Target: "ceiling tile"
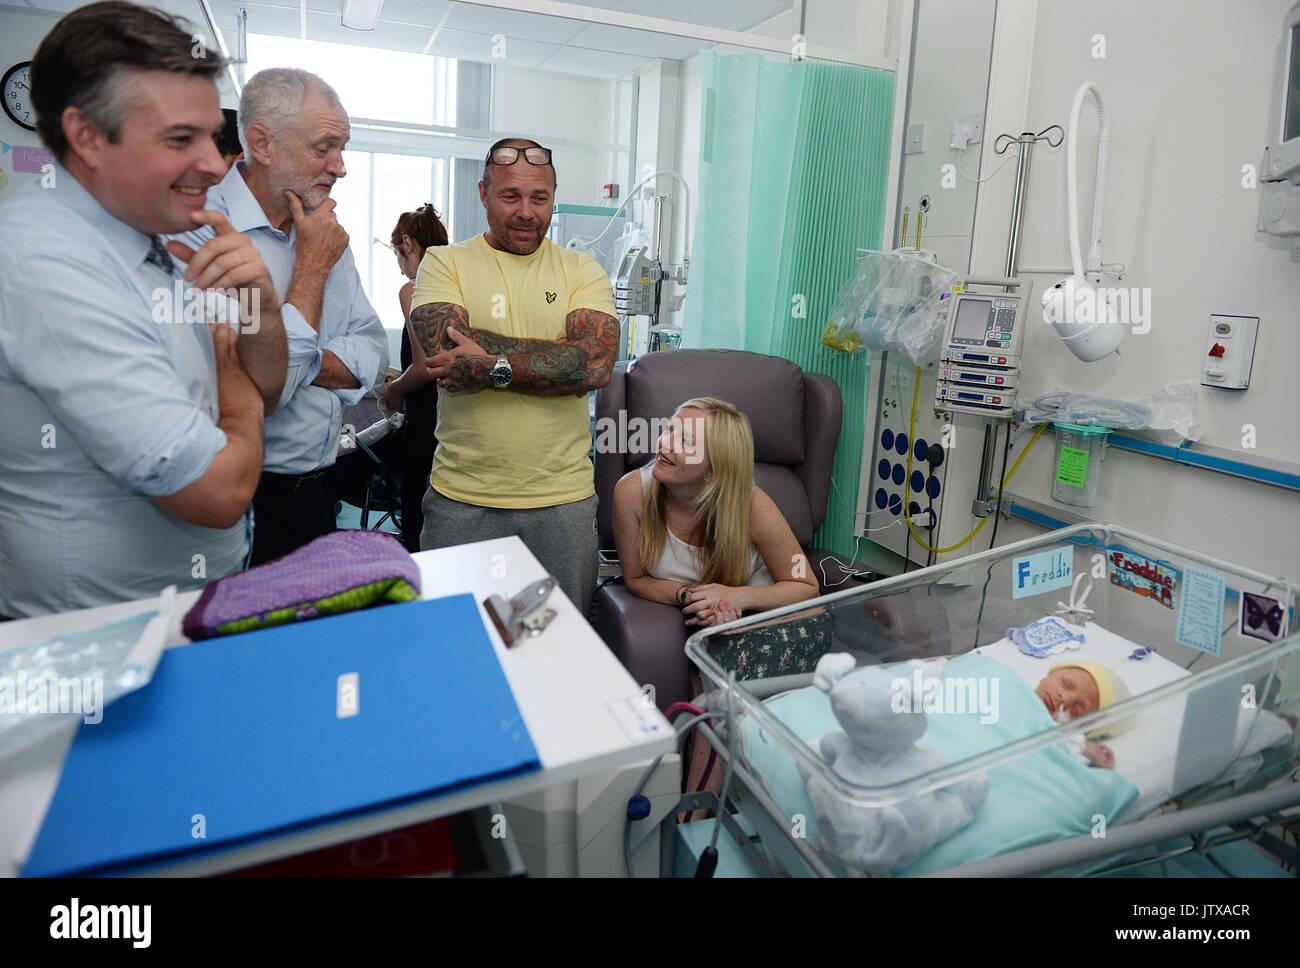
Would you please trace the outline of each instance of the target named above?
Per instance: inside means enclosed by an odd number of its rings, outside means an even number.
[[[455,6],[448,0],[385,0],[380,15],[380,19],[411,24],[427,24],[432,28],[450,7]]]
[[[617,6],[620,11],[688,23],[737,30],[744,30],[755,24],[769,19],[792,8],[790,0],[700,0],[624,0]]]
[[[487,34],[444,28],[430,52],[442,56],[491,63],[503,63],[515,66],[535,67],[556,49],[556,45],[508,36],[506,38],[504,58],[494,59],[492,55],[494,46],[492,36]],[[421,38],[421,48],[428,37]]]
[[[543,42],[564,43],[584,26],[584,22],[541,15],[466,4],[456,4],[447,22],[447,27],[490,35],[499,33],[512,37]]]
[[[660,57],[672,59],[684,59],[696,53],[707,44],[701,41],[627,28],[588,24],[571,40],[570,45],[588,50],[605,51],[637,55],[645,58]]]
[[[571,46],[559,48],[540,65],[540,70],[607,79],[615,79],[623,77],[637,70],[647,62],[647,58],[634,55],[603,51],[582,50]]]

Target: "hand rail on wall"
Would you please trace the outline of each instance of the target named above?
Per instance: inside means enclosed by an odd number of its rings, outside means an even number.
[[[1161,444],[1113,432],[1108,439],[1108,445],[1187,465],[1201,468],[1293,490],[1300,490],[1300,465],[1261,457],[1250,460],[1243,459],[1239,452],[1217,447],[1195,445],[1189,442],[1177,447]]]
[[[1108,445],[1189,466],[1217,472],[1291,490],[1300,490],[1300,465],[1261,457],[1251,461],[1243,460],[1239,453],[1222,448],[1195,445],[1190,442],[1176,447],[1114,433],[1108,437]],[[1010,492],[1003,492],[1003,513],[1025,519],[1055,530],[1092,519],[1061,506],[1032,500]]]

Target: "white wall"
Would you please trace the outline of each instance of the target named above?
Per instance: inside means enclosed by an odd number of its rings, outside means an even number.
[[[680,112],[680,93],[682,61],[658,60],[637,74],[638,97],[634,184],[651,172],[676,170],[678,162],[677,142],[681,135]],[[660,176],[652,186],[646,185],[629,204],[630,215],[650,232],[655,228],[653,194],[669,194],[673,204],[661,215],[666,222],[661,231],[670,252],[676,252],[671,242],[680,236],[683,219],[682,192],[680,184],[671,178]],[[645,198],[646,188],[653,188],[652,198]]]
[[[1203,444],[1300,464],[1300,386],[1290,365],[1300,354],[1297,301],[1300,290],[1300,252],[1264,241],[1254,230],[1259,195],[1241,186],[1242,165],[1258,164],[1267,135],[1281,19],[1294,0],[1151,0],[1142,4],[1100,0],[1083,5],[1052,0],[1001,0],[984,166],[995,134],[1066,124],[1074,90],[1085,79],[1099,83],[1112,118],[1102,257],[1128,263],[1126,285],[1151,290],[1151,332],[1126,336],[1120,356],[1089,365],[1076,362],[1046,326],[1030,325],[1024,347],[1027,368],[1023,396],[1030,398],[1058,388],[1130,398],[1156,386],[1187,380],[1195,381]],[[1105,462],[1100,494],[1090,518],[1120,523],[1272,573],[1300,576],[1300,500],[1291,492],[1112,449]],[[1062,276],[1069,260],[1065,226],[1065,154],[1038,149],[1033,157],[1020,270],[1035,269],[1036,294]],[[1209,318],[1213,312],[1259,316],[1260,329],[1250,390],[1241,393],[1198,387]],[[1006,244],[1014,164],[1009,164],[982,189],[976,225],[974,271],[1001,272]],[[1008,490],[1049,504],[1054,448],[1045,434]],[[1080,193],[1085,233],[1090,220],[1097,123],[1089,107],[1080,126]],[[1035,527],[1011,521],[998,533],[1001,542],[1037,532]],[[959,448],[977,449],[979,433],[972,428],[959,434]],[[1242,448],[1245,423],[1256,427],[1256,448]],[[1099,34],[1106,42],[1106,57],[1093,57]]]
[[[553,138],[560,138],[598,144],[608,144],[615,111],[614,86],[608,81],[498,65],[494,68],[493,125],[497,130],[535,139],[549,147]],[[599,205],[601,185],[622,181],[618,161],[611,152],[555,145],[552,152],[558,175],[557,203]]]
[[[19,62],[31,60],[41,40],[58,20],[57,15],[6,9],[0,12],[0,74]],[[0,141],[10,145],[40,147],[42,142],[36,132],[30,131],[12,122],[6,114],[0,111]],[[5,183],[0,189],[0,204],[22,185],[40,177],[39,174],[15,173],[13,166],[13,151],[0,154],[0,169]]]
[[[677,142],[677,159],[676,168],[690,186],[691,196],[689,210],[675,227],[673,242],[674,258],[681,258],[688,225],[693,233],[699,205],[699,161],[701,145],[701,113],[702,107],[701,58],[697,55],[682,62],[678,114],[680,125]],[[674,325],[681,325],[684,302],[683,309],[669,316]],[[689,299],[689,281],[685,297]],[[674,185],[673,192],[679,192],[678,186]]]
[[[943,2],[928,1],[920,3],[917,27],[917,46],[912,66],[909,125],[926,123],[928,135],[925,152],[905,155],[902,183],[902,204],[910,209],[906,241],[898,241],[902,221],[896,226],[895,243],[914,247],[917,234],[918,200],[928,194],[932,203],[921,234],[922,247],[934,251],[940,264],[964,273],[968,267],[979,174],[980,147],[973,145],[962,151],[949,148],[951,125],[965,116],[984,112],[993,19],[994,0]]]

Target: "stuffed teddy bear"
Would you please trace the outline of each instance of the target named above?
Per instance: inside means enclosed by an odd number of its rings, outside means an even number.
[[[949,765],[946,757],[936,749],[915,744],[927,728],[921,697],[912,694],[919,681],[924,694],[934,687],[925,685],[941,677],[935,664],[913,660],[901,665],[856,668],[853,656],[835,652],[822,657],[815,670],[814,685],[829,695],[832,709],[844,731],[831,733],[811,744],[839,778],[853,786],[881,787],[901,782]],[[800,766],[826,847],[845,864],[879,876],[907,867],[931,847],[971,821],[987,799],[988,779],[982,773],[945,787],[889,806],[867,806],[845,795],[820,774],[810,773]]]

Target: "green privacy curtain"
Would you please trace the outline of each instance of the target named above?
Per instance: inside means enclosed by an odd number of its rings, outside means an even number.
[[[699,204],[692,249],[691,284],[685,307],[683,347],[740,349],[782,357],[837,380],[844,398],[844,423],[834,467],[832,490],[826,520],[815,539],[817,544],[847,555],[853,551],[854,519],[864,435],[869,353],[844,354],[819,344],[834,296],[849,275],[859,248],[879,248],[882,236],[894,97],[894,74],[876,69],[808,62],[773,63],[756,54],[723,57],[706,50],[701,54],[703,91]]]

